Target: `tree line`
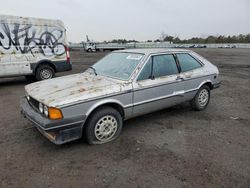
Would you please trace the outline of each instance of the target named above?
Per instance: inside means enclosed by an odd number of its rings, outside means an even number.
[[[148,40],[145,42],[166,42],[166,41],[174,43],[187,43],[191,44],[193,43],[197,44],[218,43],[250,43],[250,33],[245,35],[241,34],[237,35],[229,35],[227,36],[223,35],[215,36],[211,35],[205,38],[201,37],[195,37],[188,39],[183,39],[183,40],[178,37],[176,37],[162,33],[160,37],[158,39],[154,40]],[[117,39],[114,39],[110,41],[105,41],[103,42],[120,43],[125,43],[137,42],[139,41],[135,40]]]
[[[188,39],[181,40],[181,39],[177,37],[169,36],[168,35],[163,38],[163,41],[169,41],[175,43],[200,43],[204,44],[209,43],[250,43],[250,34],[245,35],[241,34],[240,35],[226,36],[222,35],[216,36],[211,35],[205,38],[199,37],[195,37]]]

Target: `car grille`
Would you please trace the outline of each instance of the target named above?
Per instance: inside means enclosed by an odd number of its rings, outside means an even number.
[[[39,111],[39,102],[38,101],[31,97],[30,96],[29,104],[37,111]]]

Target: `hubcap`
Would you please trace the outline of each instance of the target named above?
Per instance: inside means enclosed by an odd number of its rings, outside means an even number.
[[[104,116],[100,119],[98,121],[95,126],[95,131],[94,129],[95,135],[95,137],[100,141],[105,142],[111,139],[115,134],[117,130],[118,126],[118,124],[116,118],[110,115],[105,115],[107,116]]]
[[[47,79],[52,78],[52,74],[50,70],[46,69],[42,69],[40,73],[41,78],[43,79]]]
[[[200,106],[205,106],[207,104],[209,96],[209,93],[207,89],[202,89],[204,90],[201,90],[199,94],[198,101]]]

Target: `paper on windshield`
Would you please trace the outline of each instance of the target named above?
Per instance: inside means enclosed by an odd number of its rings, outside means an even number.
[[[131,55],[128,55],[126,59],[133,60],[142,60],[140,59],[144,56],[140,55],[135,54]]]

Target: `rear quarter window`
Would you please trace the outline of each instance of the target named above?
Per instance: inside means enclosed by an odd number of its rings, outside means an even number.
[[[202,65],[194,58],[190,55],[188,54],[176,54],[177,57],[181,68],[181,71],[184,72],[188,71],[202,67]]]

